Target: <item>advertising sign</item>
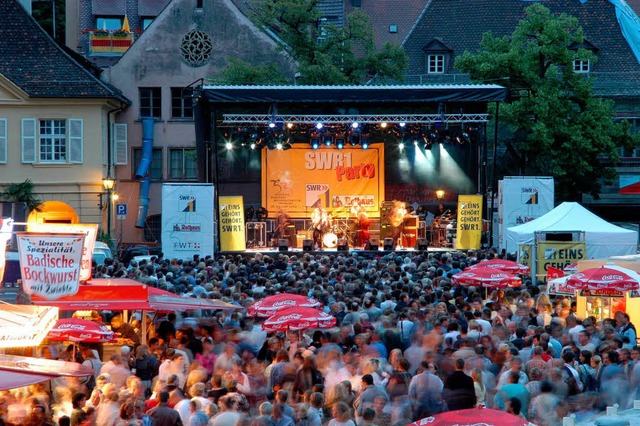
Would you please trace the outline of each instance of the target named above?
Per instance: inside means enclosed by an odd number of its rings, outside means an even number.
[[[554,179],[550,177],[505,177],[499,184],[499,219],[498,224],[499,228],[500,248],[506,248],[508,252],[512,252],[518,249],[518,247],[508,247],[505,235],[505,229],[531,221],[551,211],[554,207]]]
[[[78,290],[85,237],[85,233],[67,234],[60,234],[20,232],[16,233],[24,292],[30,295],[37,295],[52,300],[65,296],[76,294]]]
[[[11,239],[13,228],[13,220],[10,218],[0,218],[0,283],[3,280],[6,260],[6,248],[7,242]]]
[[[92,256],[97,236],[98,228],[98,224],[51,224],[29,223],[27,226],[27,232],[50,233],[80,233],[85,234],[83,253],[80,274],[80,281],[84,282],[91,279],[92,269]]]
[[[166,258],[191,259],[196,253],[203,256],[214,255],[214,189],[212,184],[163,184],[162,191],[162,250]]]
[[[482,209],[483,201],[481,195],[459,195],[458,199],[457,220],[456,249],[480,249],[482,229]]]
[[[220,247],[221,251],[244,251],[246,248],[246,244],[244,220],[244,205],[242,196],[221,196],[219,199],[219,210],[220,236]]]
[[[364,150],[360,147],[345,147],[340,149],[322,146],[315,150],[308,146],[296,144],[290,150],[262,150],[262,203],[274,218],[280,210],[284,210],[291,216],[308,216],[315,207],[321,206],[331,212],[339,213],[341,209],[357,203],[364,207],[366,212],[378,216],[380,203],[384,200],[384,143],[374,143]]]
[[[567,266],[586,257],[586,246],[585,242],[539,242],[537,245],[537,277],[546,276],[548,268],[551,267],[562,270]]]
[[[518,263],[522,264],[530,268],[530,270],[533,270],[532,245],[520,245],[518,249],[518,257],[517,259]]]

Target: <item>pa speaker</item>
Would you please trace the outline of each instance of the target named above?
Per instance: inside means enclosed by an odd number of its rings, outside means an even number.
[[[313,240],[311,239],[304,239],[302,245],[303,252],[308,252],[312,251],[313,245]]]
[[[427,251],[428,247],[428,242],[426,238],[418,238],[416,242],[415,250],[420,251]]]
[[[365,250],[376,250],[376,252],[379,248],[379,240],[376,238],[370,238],[365,245]]]
[[[345,238],[339,238],[337,241],[337,251],[348,251],[349,247],[348,244],[348,240]]]
[[[383,250],[388,251],[393,251],[395,246],[395,242],[393,238],[384,238],[383,243]]]
[[[279,239],[278,242],[278,247],[279,251],[288,251],[289,244],[289,240],[287,239]]]

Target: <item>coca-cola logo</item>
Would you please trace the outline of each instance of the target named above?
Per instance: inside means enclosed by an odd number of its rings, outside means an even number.
[[[619,281],[624,280],[624,277],[622,275],[616,274],[610,274],[608,275],[603,275],[602,278],[603,281]]]
[[[494,279],[505,278],[509,276],[506,274],[491,274],[491,278]]]
[[[293,300],[282,300],[284,301],[274,302],[272,306],[274,307],[287,306],[295,306],[296,304],[297,303]]]
[[[278,321],[295,320],[302,318],[302,315],[298,314],[290,314],[282,316],[281,316]]]

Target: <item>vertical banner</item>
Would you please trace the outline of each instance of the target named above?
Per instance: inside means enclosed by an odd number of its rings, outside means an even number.
[[[221,196],[219,199],[219,213],[220,235],[220,247],[221,251],[242,251],[246,250],[246,241],[244,221],[244,205],[242,196]]]
[[[20,260],[23,289],[28,295],[37,295],[52,300],[62,297],[76,294],[78,290],[85,237],[85,233],[73,234],[59,234],[20,232],[16,233]]]
[[[163,184],[162,191],[162,248],[165,258],[190,259],[196,254],[204,256],[209,255],[214,255],[214,186],[209,184]]]
[[[0,283],[3,280],[6,260],[6,248],[7,242],[11,239],[13,228],[13,220],[10,218],[0,218]]]
[[[522,264],[530,268],[531,271],[533,268],[532,245],[520,245],[517,252],[518,256],[517,259],[518,263]]]
[[[482,220],[483,200],[481,195],[459,195],[458,199],[457,222],[456,249],[480,249],[482,229]]]
[[[92,269],[92,256],[97,236],[98,228],[98,224],[51,224],[29,223],[27,226],[27,232],[49,233],[53,234],[58,233],[80,233],[85,234],[82,262],[80,272],[80,281],[85,282],[91,279]]]
[[[505,177],[499,184],[499,189],[500,193],[499,200],[499,233],[500,237],[499,244],[500,248],[506,248],[508,252],[513,252],[517,250],[517,247],[508,247],[505,235],[505,229],[529,222],[551,211],[554,207],[554,179],[550,177]]]
[[[536,275],[538,278],[546,276],[549,268],[550,267],[562,270],[567,266],[573,263],[586,258],[586,246],[585,242],[538,242],[536,249],[536,260],[537,270]]]

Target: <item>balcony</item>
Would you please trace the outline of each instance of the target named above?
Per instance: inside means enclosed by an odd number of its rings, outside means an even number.
[[[97,31],[89,31],[89,50],[91,55],[121,55],[128,50],[134,40],[134,32],[125,32],[119,31],[115,32]]]

